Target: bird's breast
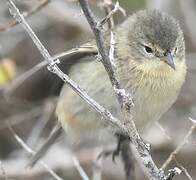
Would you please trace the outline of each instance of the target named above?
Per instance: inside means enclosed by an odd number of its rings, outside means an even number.
[[[186,69],[185,64],[180,64],[175,71],[169,67],[165,68],[169,68],[161,71],[142,71],[140,68],[140,71],[136,72],[131,76],[135,79],[130,83],[132,83],[131,90],[134,95],[135,105],[133,109],[133,112],[137,126],[141,129],[148,123],[159,119],[162,115],[162,114],[166,112],[176,100],[177,98],[183,83],[184,83],[186,73]]]

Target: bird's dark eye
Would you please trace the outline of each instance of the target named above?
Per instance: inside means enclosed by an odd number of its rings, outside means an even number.
[[[148,53],[152,53],[153,52],[152,48],[148,47],[149,46],[144,46],[146,52]]]

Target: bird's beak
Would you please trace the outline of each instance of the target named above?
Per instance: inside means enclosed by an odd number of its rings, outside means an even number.
[[[169,66],[175,70],[176,70],[174,62],[173,57],[171,53],[172,52],[168,50],[166,54],[167,58],[165,60],[165,64],[166,62]]]

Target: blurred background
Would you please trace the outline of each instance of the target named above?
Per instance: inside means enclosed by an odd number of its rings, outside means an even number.
[[[48,72],[45,67],[37,66],[35,74],[30,70],[36,65],[42,62],[42,57],[32,41],[28,35],[20,25],[15,25],[14,19],[10,15],[6,0],[1,0],[0,3],[0,105],[0,179],[27,180],[46,180],[55,179],[49,172],[38,163],[33,169],[26,169],[30,156],[20,145],[16,140],[9,128],[11,126],[21,139],[33,150],[37,150],[49,135],[56,121],[54,113],[57,99],[61,88],[63,84],[61,80],[54,75]],[[184,32],[186,45],[186,56],[188,67],[188,72],[186,82],[177,101],[171,109],[162,118],[159,123],[155,123],[150,126],[150,130],[143,132],[142,136],[144,140],[152,145],[151,150],[153,158],[159,167],[163,164],[170,154],[183,140],[192,126],[189,117],[196,118],[196,85],[195,81],[196,77],[196,25],[195,21],[196,17],[196,0],[119,0],[120,6],[126,11],[127,16],[141,9],[158,9],[167,12],[179,20],[181,26]],[[76,47],[92,39],[92,33],[86,21],[76,0],[53,0],[49,1],[45,0],[14,0],[15,3],[22,13],[29,14],[26,18],[28,22],[52,56]],[[51,169],[55,172],[63,179],[81,179],[72,157],[76,155],[67,147],[63,135],[49,150],[43,159]],[[166,169],[176,166],[180,167],[184,170],[182,174],[173,178],[179,180],[196,179],[196,133],[193,131],[187,142],[176,156],[176,158]],[[93,165],[97,154],[101,147],[97,147],[89,149],[84,146],[77,150],[77,157],[81,165],[90,178],[94,179],[98,178],[100,174],[96,171]],[[102,161],[102,180],[121,179],[125,179],[122,164],[118,158],[115,165],[109,157]],[[94,12],[98,19],[104,18],[105,14],[102,1],[91,0],[90,3]],[[68,62],[62,58],[61,68],[64,72],[69,73],[69,69],[77,60],[74,59]],[[147,179],[142,172],[141,168],[138,165],[136,169],[137,180],[142,180]],[[115,24],[118,24],[126,18],[119,12],[114,15]]]

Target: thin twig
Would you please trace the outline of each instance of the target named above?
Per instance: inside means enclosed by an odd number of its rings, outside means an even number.
[[[113,4],[112,0],[103,0],[102,4],[101,2],[101,8],[102,6],[105,12],[106,16],[110,13],[111,10],[112,12],[112,7],[111,7]],[[114,26],[114,20],[112,15],[108,20],[107,25],[108,23],[108,29],[112,29]]]
[[[48,121],[49,121],[51,117],[54,112],[56,106],[56,102],[55,102],[50,99],[48,101],[44,102],[42,114],[41,116],[37,121],[35,125],[32,129],[28,136],[28,138],[26,142],[29,146],[34,147],[35,147],[35,145],[40,137],[41,134]]]
[[[102,172],[102,158],[98,159],[97,158],[100,153],[102,148],[100,149],[101,148],[96,148],[98,149],[94,150],[94,156],[93,160],[94,158],[93,162],[94,160],[93,165],[93,169],[92,178],[90,179],[95,180],[101,180]]]
[[[95,36],[96,43],[98,48],[98,50],[102,58],[101,60],[107,72],[109,77],[112,84],[113,85],[117,88],[121,87],[120,86],[120,82],[116,79],[115,75],[115,71],[114,68],[111,63],[109,58],[108,53],[104,45],[104,39],[100,29],[98,25],[98,22],[96,22],[95,18],[91,11],[87,2],[88,1],[79,0],[79,2],[84,13],[88,21]]]
[[[113,28],[114,26],[113,17],[112,16],[118,11],[120,6],[119,7],[119,2],[117,1],[113,9],[111,11],[111,8],[107,7],[106,6],[107,10],[107,14],[106,17],[105,17],[97,24],[98,28],[101,28],[106,22],[110,22],[108,23],[109,25],[109,29]]]
[[[130,109],[132,105],[131,95],[128,93],[123,89],[121,87],[120,83],[116,77],[115,72],[115,68],[112,64],[110,60],[109,55],[104,44],[103,37],[102,33],[100,29],[97,25],[98,24],[96,21],[87,1],[85,0],[79,0],[80,5],[93,32],[99,52],[102,58],[101,61],[103,64],[107,72],[116,94],[120,105],[121,105],[121,110],[123,114],[123,119],[125,126],[124,125],[125,128],[123,132],[126,132],[135,146],[142,160],[142,162],[148,175],[150,178],[155,180],[162,179],[166,179],[165,175],[158,168],[153,161],[145,144],[141,139],[138,133],[134,122],[132,118],[132,115]]]
[[[31,28],[27,23],[24,18],[16,7],[12,0],[8,0],[10,7],[10,11],[16,20],[21,23],[21,24],[28,33],[44,58],[49,64],[48,69],[52,72],[58,75],[63,81],[67,82],[67,84],[71,86],[73,90],[77,92],[79,96],[95,109],[96,111],[100,113],[103,118],[99,118],[112,125],[118,129],[122,132],[130,137],[138,152],[147,171],[150,178],[154,180],[165,180],[166,178],[162,171],[159,170],[153,161],[150,155],[148,150],[138,134],[134,124],[133,120],[129,121],[126,125],[117,119],[106,109],[100,105],[98,103],[88,96],[88,94],[83,90],[72,80],[58,68],[57,63],[59,63],[59,60],[53,61],[50,55],[35,34]],[[97,46],[102,57],[103,63],[109,76],[112,83],[115,87],[119,89],[120,85],[118,81],[115,77],[114,70],[108,56],[108,54],[103,45],[103,38],[99,29],[96,28],[97,24],[91,16],[92,14],[86,1],[79,0],[84,13],[88,19],[89,22],[92,27],[94,32],[97,36],[101,38],[97,39],[96,37]],[[127,116],[128,118],[131,116]]]
[[[156,122],[155,123],[155,124],[161,131],[166,138],[170,141],[171,141],[171,138],[166,131],[158,121]]]
[[[104,117],[105,118],[100,118],[100,120],[103,120],[116,128],[120,129],[120,131],[124,131],[124,125],[116,118],[106,109],[99,104],[89,96],[88,95],[83,89],[70,78],[65,74],[61,71],[57,65],[58,62],[59,64],[59,59],[57,59],[54,61],[48,52],[42,44],[36,35],[28,24],[23,17],[12,1],[13,0],[8,0],[10,7],[11,13],[16,20],[19,21],[24,28],[32,39],[35,44],[40,52],[44,58],[48,63],[48,70],[55,74],[59,77],[71,87],[80,97],[90,105],[98,112],[99,112],[102,117]]]
[[[27,120],[40,116],[40,115],[42,112],[42,108],[40,107],[36,107],[31,110],[26,112],[21,112],[23,113],[16,114],[13,116],[3,120],[1,120],[0,130],[7,128],[8,128],[8,124],[12,126],[20,123]]]
[[[33,155],[36,153],[26,144],[25,143],[15,132],[12,128],[13,127],[9,126],[9,129],[12,134],[16,140],[21,146],[24,150],[26,150],[29,154]],[[52,176],[57,180],[64,180],[56,174],[44,161],[39,161],[39,162]]]
[[[116,42],[115,41],[113,32],[111,30],[110,35],[110,45],[109,54],[109,58],[113,66],[115,67],[114,60],[114,49]]]
[[[27,166],[28,168],[32,168],[38,161],[40,158],[44,156],[49,149],[60,136],[62,133],[62,128],[58,122],[52,130],[49,136],[44,143],[32,157],[28,163]]]
[[[193,132],[196,128],[196,121],[190,118],[189,118],[192,122],[193,123],[190,129],[182,141],[177,147],[170,155],[168,158],[163,164],[161,168],[161,169],[165,170],[170,163],[175,157],[184,146],[188,141],[189,137],[191,136]]]
[[[77,157],[74,156],[72,157],[75,168],[76,168],[80,175],[83,180],[90,180],[88,176],[85,172],[81,165],[80,164],[77,158]]]
[[[181,174],[182,170],[177,167],[174,168],[169,170],[169,173],[167,177],[166,176],[166,180],[172,180],[173,179],[175,175],[177,175]]]
[[[40,4],[30,10],[30,11],[23,13],[23,17],[29,17],[37,12],[47,5],[50,1],[51,0],[42,0]],[[1,27],[0,28],[0,32],[5,31],[11,28],[12,27],[13,27],[18,24],[18,21],[16,20],[12,20],[14,21],[9,22],[3,26]]]
[[[12,80],[11,83],[7,84],[9,85],[5,87],[4,91],[5,95],[9,95],[10,92],[12,92],[18,87],[22,84],[28,79],[44,67],[49,63],[46,61],[42,61],[34,66],[30,69],[23,73],[19,76]],[[97,54],[97,49],[96,47],[91,45],[92,46],[84,45],[86,46],[77,47],[79,48],[74,48],[65,52],[60,53],[53,56],[52,59],[54,60],[62,58],[70,58],[75,55],[81,55],[89,56],[95,54]]]
[[[176,158],[175,156],[174,159],[176,163],[181,169],[185,174],[189,180],[193,180],[187,169],[181,164],[180,164]]]

